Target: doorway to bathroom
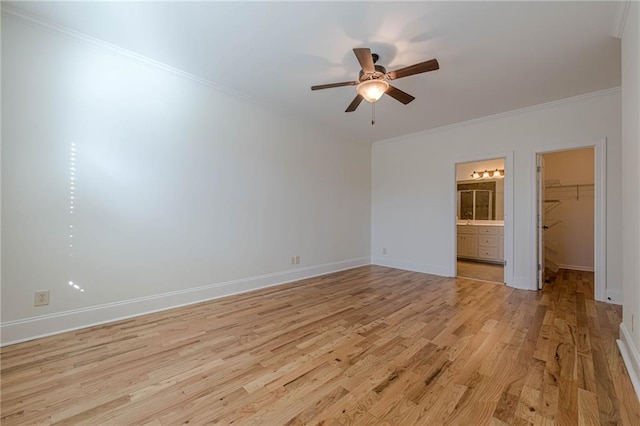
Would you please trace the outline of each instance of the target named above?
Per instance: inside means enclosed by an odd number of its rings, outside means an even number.
[[[456,277],[501,283],[505,283],[505,235],[504,231],[505,219],[505,158],[494,159],[456,164]]]

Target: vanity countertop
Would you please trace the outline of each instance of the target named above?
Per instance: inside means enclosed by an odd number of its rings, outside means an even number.
[[[504,221],[496,220],[474,220],[470,221],[462,220],[458,220],[456,225],[463,225],[484,226],[504,226]]]

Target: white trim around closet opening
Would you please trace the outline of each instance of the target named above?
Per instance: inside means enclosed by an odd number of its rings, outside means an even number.
[[[565,143],[559,142],[552,145],[542,146],[531,149],[529,153],[529,163],[531,167],[531,198],[530,253],[532,253],[530,277],[533,283],[536,283],[537,269],[536,249],[537,239],[537,228],[536,224],[537,206],[535,201],[536,191],[536,155],[541,154],[587,148],[594,148],[595,185],[594,210],[594,290],[595,300],[606,302],[613,302],[607,298],[606,267],[606,186],[606,175],[607,171],[606,164],[607,158],[606,153],[607,139],[603,138],[589,142],[581,143],[569,142]]]

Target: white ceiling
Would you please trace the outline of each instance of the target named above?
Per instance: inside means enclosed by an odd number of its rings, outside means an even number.
[[[332,128],[352,138],[375,141],[612,87],[620,86],[620,41],[610,35],[618,5],[614,2],[295,2],[21,2],[9,4],[44,20],[84,33],[172,66],[292,114]],[[344,87],[311,92],[311,85],[356,79],[360,68],[352,52],[353,47],[369,47],[381,56],[378,64],[386,66],[388,71],[436,57],[440,64],[440,70],[396,80],[393,85],[415,96],[416,100],[406,106],[385,95],[376,105],[377,124],[370,126],[371,106],[364,101],[355,113],[343,112],[355,95],[355,87]]]

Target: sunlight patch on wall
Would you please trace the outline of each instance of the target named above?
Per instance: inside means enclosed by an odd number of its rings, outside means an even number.
[[[73,256],[74,252],[74,213],[76,206],[77,178],[76,170],[77,150],[76,144],[72,142],[70,145],[69,160],[69,197],[68,201],[69,213],[69,232],[68,239],[69,257],[70,271],[73,271],[74,261],[75,261]],[[85,290],[71,280],[67,283],[73,288],[82,292]]]

